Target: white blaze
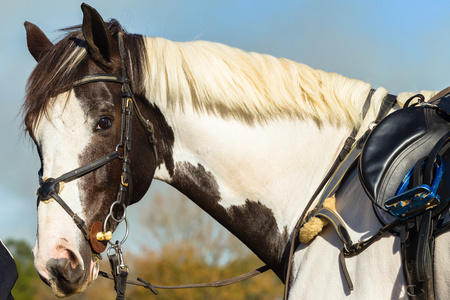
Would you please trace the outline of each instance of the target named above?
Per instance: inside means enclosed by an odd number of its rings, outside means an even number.
[[[41,150],[43,162],[43,177],[56,178],[67,172],[79,167],[79,156],[89,142],[92,132],[87,116],[73,93],[63,93],[56,98],[48,111],[48,115],[43,115],[35,131],[35,138]],[[46,264],[49,258],[57,258],[62,254],[58,250],[64,247],[71,250],[77,255],[78,245],[82,235],[71,218],[55,200],[46,204],[41,202],[38,207],[38,231],[36,244],[33,250],[36,268],[42,276],[47,276]],[[65,184],[60,196],[70,207],[75,213],[84,218],[79,197],[79,193],[76,180]],[[78,256],[78,260],[82,263],[82,259]]]

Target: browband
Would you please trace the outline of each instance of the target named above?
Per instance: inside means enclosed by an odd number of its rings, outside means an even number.
[[[114,74],[92,74],[90,75],[84,76],[83,78],[74,82],[73,87],[75,87],[90,83],[97,82],[109,82],[123,84],[127,83],[128,84],[130,83],[129,79],[123,76],[118,75]]]

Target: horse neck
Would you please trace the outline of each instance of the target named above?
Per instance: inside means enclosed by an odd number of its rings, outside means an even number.
[[[176,114],[167,112],[164,119],[173,133],[173,144],[169,147],[166,143],[165,150],[170,148],[172,162],[168,164],[169,158],[157,169],[155,177],[170,184],[187,196],[243,242],[281,277],[282,271],[281,261],[292,230],[303,209],[337,154],[341,144],[350,131],[347,126],[320,126],[312,120],[280,119],[262,124],[248,124],[232,119],[225,119],[210,115],[185,111]]]
[[[147,90],[146,99],[153,99],[159,120],[155,129],[159,141],[160,163],[154,177],[175,187],[197,204],[243,242],[281,277],[283,272],[280,264],[292,230],[308,201],[339,151],[340,147],[358,118],[365,99],[370,89],[370,85],[354,80],[348,80],[342,76],[314,70],[283,61],[299,72],[304,70],[308,89],[316,88],[314,97],[299,89],[297,105],[307,107],[322,101],[320,111],[326,110],[325,121],[319,121],[320,116],[311,109],[306,113],[296,106],[285,110],[281,105],[268,109],[269,113],[280,113],[261,118],[261,112],[254,118],[243,111],[247,105],[252,106],[259,101],[248,102],[233,111],[228,110],[235,104],[226,103],[218,104],[200,100],[202,94],[192,88],[183,89],[184,93],[180,93],[180,86],[188,84],[183,65],[179,65],[183,58],[172,59],[165,76],[158,61],[176,53],[181,53],[175,44],[161,39],[148,41],[155,42],[149,49],[148,77],[144,82],[153,88]],[[240,97],[252,94],[250,90],[233,94],[230,88],[218,95],[208,95],[217,91],[220,79],[201,89],[212,99]],[[155,55],[151,49],[158,49],[156,42],[164,43],[164,56]],[[208,77],[205,72],[192,71],[196,64],[191,64],[189,70],[196,74]],[[343,124],[342,119],[351,114],[353,119],[347,124]],[[295,87],[300,83],[293,82],[288,85]],[[335,120],[326,121],[334,113]],[[233,50],[220,48],[228,53]],[[265,86],[265,81],[256,86]]]

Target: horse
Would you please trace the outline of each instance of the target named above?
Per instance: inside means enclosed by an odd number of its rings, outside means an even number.
[[[83,21],[81,26],[67,29],[67,35],[54,45],[36,25],[25,22],[28,49],[38,63],[28,79],[23,110],[25,129],[35,144],[41,161],[37,237],[33,251],[35,267],[41,278],[60,297],[82,292],[98,277],[98,248],[91,243],[93,225],[100,222],[100,228],[114,230],[127,207],[142,198],[154,178],[175,187],[226,228],[254,252],[287,286],[289,299],[397,299],[407,297],[399,250],[399,237],[388,234],[359,255],[346,260],[354,285],[353,292],[345,285],[339,259],[342,244],[332,229],[327,228],[309,244],[300,244],[295,250],[292,261],[286,262],[286,250],[296,238],[292,233],[298,219],[353,128],[360,128],[358,138],[374,119],[387,93],[385,88],[377,88],[371,98],[366,117],[362,117],[364,103],[372,88],[369,83],[312,68],[290,60],[241,50],[217,43],[203,41],[175,42],[160,38],[126,33],[115,19],[106,22],[94,8],[82,3]],[[346,225],[352,240],[364,239],[376,233],[381,226],[355,172],[347,176],[336,195],[336,208]],[[436,238],[434,263],[435,293],[437,299],[446,299],[450,293],[449,232]],[[405,92],[397,96],[396,110],[414,93]],[[421,92],[429,99],[435,92]],[[132,129],[122,130],[132,120]],[[291,266],[291,273],[286,275],[286,264]]]

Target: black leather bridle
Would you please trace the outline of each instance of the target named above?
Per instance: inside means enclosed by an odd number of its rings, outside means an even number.
[[[134,112],[144,129],[147,135],[155,156],[155,168],[158,161],[156,142],[154,135],[153,125],[149,120],[144,118],[136,104],[130,85],[130,81],[127,75],[124,59],[125,55],[123,40],[123,32],[118,31],[118,45],[122,71],[122,75],[112,74],[96,74],[88,75],[77,81],[73,84],[73,88],[83,85],[96,82],[108,82],[122,84],[121,134],[120,140],[114,151],[90,163],[68,172],[56,178],[43,178],[42,169],[39,172],[39,188],[37,192],[38,198],[38,202],[48,203],[54,200],[67,212],[88,242],[95,253],[103,252],[94,245],[97,238],[91,234],[84,220],[73,211],[70,207],[59,195],[63,188],[63,184],[72,181],[92,172],[117,159],[122,161],[121,177],[115,203],[120,207],[128,205],[126,201],[127,191],[130,192],[131,188],[130,154],[131,148],[132,120]],[[106,232],[106,219],[103,227]]]

